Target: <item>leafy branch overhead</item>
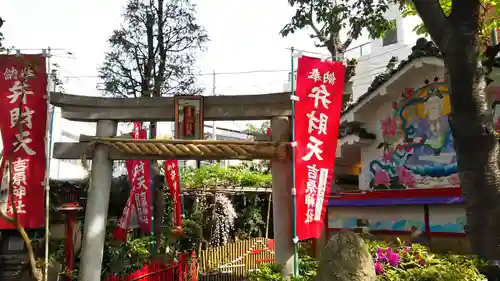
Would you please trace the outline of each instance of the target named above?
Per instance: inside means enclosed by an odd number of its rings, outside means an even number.
[[[124,10],[123,17],[124,21],[121,27],[115,30],[109,40],[111,50],[106,54],[104,62],[99,71],[103,86],[102,90],[106,94],[122,97],[144,97],[185,94],[197,94],[201,90],[194,86],[195,79],[193,67],[195,63],[197,52],[203,50],[204,44],[209,40],[204,28],[196,22],[195,6],[191,4],[189,0],[169,1],[159,0],[129,0]]]
[[[208,166],[203,166],[198,169],[185,169],[181,171],[180,175],[183,188],[206,188],[229,187],[245,187],[268,188],[272,186],[272,178],[271,174],[268,174],[257,171],[251,171],[242,167],[231,167],[224,169],[217,165],[206,165]]]
[[[378,38],[383,36],[385,32],[394,28],[394,23],[388,20],[384,17],[385,13],[390,9],[391,3],[385,1],[359,0],[352,1],[344,0],[331,1],[329,0],[289,0],[290,7],[296,8],[296,12],[289,23],[284,26],[280,33],[284,37],[306,28],[310,30],[310,37],[316,40],[315,47],[325,47],[334,58],[343,56],[353,41],[359,38],[363,32],[368,31],[370,38]],[[341,35],[341,31],[347,30],[346,38],[342,42]],[[355,73],[348,69],[347,82]],[[348,67],[355,68],[356,61],[349,63]]]

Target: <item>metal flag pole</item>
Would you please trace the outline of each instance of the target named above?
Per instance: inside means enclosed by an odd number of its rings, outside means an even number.
[[[293,272],[294,276],[299,276],[298,259],[298,239],[297,234],[296,211],[296,199],[295,176],[294,164],[295,162],[295,150],[293,147],[291,150],[291,156],[292,164],[291,168],[292,184],[292,212],[293,234],[293,249],[294,247],[293,256],[293,260],[294,268]],[[295,95],[295,91],[294,58],[294,49],[292,46],[291,51],[291,96]],[[292,111],[291,116],[292,138],[292,144],[295,140],[294,120],[295,118],[295,100],[296,99],[292,98]]]
[[[155,224],[159,222],[155,222],[155,208],[154,204],[155,196],[154,175],[153,164],[153,160],[150,160],[150,198],[151,206],[150,210],[151,214],[151,230],[152,230],[151,234],[153,239],[152,238],[151,249],[151,255],[156,256],[156,250],[159,245],[156,245],[156,235],[159,235],[154,231],[155,229]],[[149,131],[149,139],[152,139],[153,133],[152,129],[156,130],[158,126],[158,122],[156,126],[152,127],[150,122]],[[159,218],[160,220],[160,224],[161,222],[161,218]]]
[[[53,127],[53,123],[55,107],[51,112],[50,95],[50,83],[47,83],[46,97],[47,105],[47,130],[45,138],[46,152],[46,156],[45,187],[45,257],[45,261],[44,280],[48,281],[49,259],[49,250],[50,228],[50,174],[51,154],[51,150]],[[48,49],[42,51],[47,59],[46,63],[47,65],[46,72],[47,70],[47,82],[51,81],[54,85],[55,89],[55,79],[49,79],[51,64],[50,60],[51,58],[51,49],[49,46]]]

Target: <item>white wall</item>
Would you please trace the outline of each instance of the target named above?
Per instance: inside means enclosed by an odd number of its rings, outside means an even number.
[[[52,133],[52,150],[54,142],[78,142],[80,134],[91,135],[95,135],[96,131],[95,132],[96,125],[95,123],[77,122],[67,120],[62,118],[60,108],[55,108]],[[50,179],[80,179],[85,178],[86,172],[82,165],[81,159],[73,160],[65,160],[51,159],[50,172]]]
[[[392,56],[396,56],[400,61],[406,59],[411,52],[411,47],[415,44],[416,40],[423,36],[414,34],[413,29],[417,24],[421,22],[420,18],[415,16],[402,18],[398,5],[394,5],[384,16],[389,20],[396,20],[398,42],[384,47],[382,38],[372,40],[369,44],[362,47],[362,53],[359,49],[353,50],[346,55],[349,57],[356,57],[360,59],[356,71],[356,75],[353,79],[353,101],[356,101],[359,97],[365,93],[373,80],[377,75],[385,71],[387,64]]]

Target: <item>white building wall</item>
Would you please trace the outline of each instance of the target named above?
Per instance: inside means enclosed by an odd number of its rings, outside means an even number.
[[[80,134],[91,135],[95,135],[96,131],[96,123],[76,122],[67,120],[61,117],[61,108],[55,108],[54,117],[52,128],[52,150],[54,142],[78,142]],[[80,159],[72,160],[65,160],[51,159],[50,172],[50,179],[82,179],[87,175]]]
[[[377,75],[385,71],[387,63],[395,55],[400,61],[406,59],[411,52],[412,47],[421,35],[417,35],[412,31],[416,25],[421,22],[420,18],[416,16],[402,18],[398,5],[394,5],[385,15],[388,20],[396,20],[397,35],[398,41],[394,44],[383,46],[383,38],[371,40],[370,43],[355,49],[346,54],[347,57],[352,57],[359,58],[359,62],[356,69],[356,76],[352,79],[353,83],[353,101],[356,101],[359,97],[365,93],[373,80]],[[356,46],[356,44],[351,45]]]

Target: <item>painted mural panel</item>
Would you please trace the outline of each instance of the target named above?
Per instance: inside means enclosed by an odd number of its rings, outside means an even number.
[[[377,230],[410,231],[412,226],[424,230],[424,210],[422,206],[386,206],[382,207],[330,207],[328,210],[328,228],[345,229],[355,229],[357,226],[357,219],[364,219],[368,220],[370,230]]]
[[[451,131],[448,121],[450,110],[450,102],[448,92],[448,86],[444,83],[435,82],[424,86],[420,88],[407,90],[398,101],[393,102],[392,109],[384,119],[380,121],[383,140],[379,145],[380,156],[370,162],[369,171],[370,189],[406,189],[455,187],[459,186],[457,171],[457,166]]]
[[[466,215],[464,206],[450,205],[430,205],[429,208],[429,218],[430,222],[431,232],[445,232],[460,233],[464,233],[464,227],[466,223]]]
[[[410,231],[413,225],[423,231],[425,230],[424,211],[424,206],[386,206],[382,207],[330,207],[328,210],[328,229],[355,229],[357,226],[357,219],[368,219],[370,230]],[[430,206],[429,215],[431,232],[452,233],[464,233],[465,217],[465,212],[462,206],[456,206],[445,205],[441,206]]]

